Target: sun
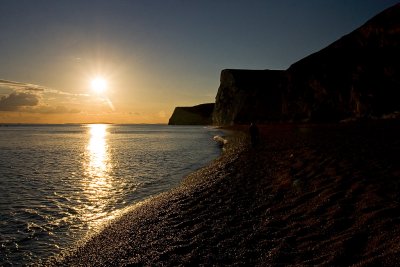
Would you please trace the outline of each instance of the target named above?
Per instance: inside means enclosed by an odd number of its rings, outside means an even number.
[[[107,88],[107,81],[102,77],[95,77],[95,78],[91,80],[91,87],[93,91],[99,94],[105,92]]]

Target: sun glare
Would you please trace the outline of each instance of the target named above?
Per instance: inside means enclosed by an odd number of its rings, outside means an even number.
[[[107,82],[104,78],[100,77],[95,77],[91,82],[91,87],[93,91],[100,94],[101,93],[105,92],[107,88]]]

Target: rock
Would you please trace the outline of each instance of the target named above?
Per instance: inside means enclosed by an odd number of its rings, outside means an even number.
[[[212,125],[212,114],[214,107],[214,103],[208,103],[206,104],[202,104],[191,107],[176,107],[169,121],[169,125]]]
[[[295,63],[287,70],[290,81],[283,94],[287,104],[284,111],[286,117],[293,119],[303,119],[315,121],[337,121],[352,117],[367,117],[378,116],[400,110],[400,3],[374,17],[361,27],[321,50]]]
[[[306,121],[325,122],[340,121],[352,118],[367,118],[378,117],[400,111],[400,4],[396,4],[373,18],[359,28],[323,49],[293,64],[286,71],[272,70],[233,70],[229,69],[221,71],[221,81],[216,98],[216,102],[213,117],[213,123],[219,125],[225,125],[247,123],[254,121],[260,122],[281,121]]]
[[[282,112],[282,89],[286,83],[286,75],[284,71],[274,70],[242,70],[226,69],[221,72],[220,85],[216,98],[215,108],[213,114],[213,120],[214,124],[220,125],[239,124],[254,121],[280,120]]]

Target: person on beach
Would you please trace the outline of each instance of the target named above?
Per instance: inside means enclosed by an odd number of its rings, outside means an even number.
[[[252,122],[250,125],[249,130],[250,135],[251,139],[251,143],[252,147],[256,147],[259,141],[259,130],[256,124]]]

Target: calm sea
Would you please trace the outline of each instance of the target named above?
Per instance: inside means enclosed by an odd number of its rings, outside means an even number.
[[[134,203],[178,185],[183,176],[205,165],[220,154],[220,149],[211,138],[218,133],[215,129],[195,126],[137,125],[115,125],[93,124],[91,125],[24,125],[0,127],[0,265],[23,265],[40,262],[48,257],[56,255],[96,230],[107,221],[113,218]]]

